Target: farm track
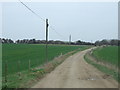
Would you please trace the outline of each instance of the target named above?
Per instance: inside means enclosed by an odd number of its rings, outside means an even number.
[[[67,58],[62,64],[57,67],[56,68],[55,70],[48,74],[35,85],[31,88],[117,88],[118,86],[118,82],[114,80],[111,76],[107,75],[106,74],[101,72],[91,65],[87,63],[84,59],[84,55],[90,50],[92,49],[88,49],[83,51],[82,51],[75,54]]]

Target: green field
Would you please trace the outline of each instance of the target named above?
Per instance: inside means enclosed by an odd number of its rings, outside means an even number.
[[[92,54],[96,59],[102,62],[107,62],[109,64],[110,62],[111,65],[119,67],[118,64],[118,46],[108,46],[106,47],[100,47],[94,50]],[[95,62],[90,59],[87,55],[87,53],[84,57],[87,62],[91,64],[99,70],[107,74],[112,76],[113,78],[119,82],[120,82],[120,77],[119,79],[120,73],[113,69],[111,69],[101,64]]]
[[[99,60],[104,60],[102,61],[108,62],[114,65],[118,65],[118,47],[116,46],[107,46],[109,47],[97,48],[97,49],[93,51],[93,55]]]
[[[45,45],[35,44],[3,44],[2,47],[2,68],[3,74],[4,76],[5,68],[5,63],[7,63],[7,72],[8,74],[12,74],[20,71],[27,70],[28,70],[29,61],[29,59],[31,63],[31,67],[35,67],[40,65],[46,62],[45,57]],[[64,54],[66,53],[77,49],[80,48],[80,50],[83,50],[89,47],[85,46],[78,46],[62,45],[49,45],[48,48],[48,59],[49,61],[60,55],[61,53]]]
[[[119,82],[120,82],[120,78],[118,77],[120,77],[120,73],[119,73],[114,70],[112,70],[108,68],[107,67],[92,61],[91,60],[90,58],[89,60],[89,56],[88,58],[86,54],[84,57],[87,63],[91,64],[92,65],[99,70],[107,74],[107,75],[111,75],[113,78]]]

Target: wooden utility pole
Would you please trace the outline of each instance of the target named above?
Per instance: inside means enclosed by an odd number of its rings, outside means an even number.
[[[69,37],[69,46],[71,43],[71,34]]]
[[[48,28],[49,24],[48,23],[48,19],[46,19],[46,62],[48,62]]]

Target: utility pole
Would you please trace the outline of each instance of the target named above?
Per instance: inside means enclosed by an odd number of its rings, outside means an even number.
[[[48,28],[49,24],[48,23],[48,19],[46,19],[46,62],[48,62]]]
[[[69,46],[71,43],[71,34],[69,37]]]

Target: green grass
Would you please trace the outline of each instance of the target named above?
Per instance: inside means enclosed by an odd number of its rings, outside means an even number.
[[[44,77],[44,75],[45,75],[51,71],[54,70],[55,66],[56,67],[61,63],[69,56],[70,56],[79,51],[81,50],[78,49],[76,50],[75,51],[68,54],[64,55],[64,58],[61,58],[60,62],[59,60],[54,60],[49,63],[50,64],[52,65],[49,66],[49,70],[46,70],[44,65],[40,68],[34,68],[29,71],[28,70],[24,71],[22,71],[20,76],[19,77],[18,73],[7,75],[7,83],[4,82],[4,77],[3,80],[3,86],[2,87],[6,90],[5,86],[6,87],[7,84],[7,88],[29,88],[36,84],[40,78]],[[18,78],[22,77],[21,78],[21,79]]]
[[[102,61],[108,62],[114,65],[117,65],[118,67],[118,47],[116,46],[106,46],[108,47],[98,48],[97,49],[93,51],[93,55],[99,60],[104,60]]]
[[[3,75],[4,77],[5,67],[5,62],[7,62],[7,72],[8,74],[12,74],[20,71],[27,70],[28,70],[28,64],[30,59],[31,61],[31,67],[35,67],[44,63],[45,63],[45,45],[33,44],[3,44],[2,47],[2,67]],[[55,57],[59,56],[61,53],[64,54],[68,52],[72,51],[79,48],[82,50],[86,49],[87,48],[89,47],[85,46],[77,46],[61,45],[49,45],[48,48],[48,59],[49,61],[53,59]],[[18,67],[19,66],[21,67]]]
[[[99,70],[109,75],[112,75],[113,78],[119,82],[120,82],[120,77],[119,79],[120,74],[119,73],[114,71],[115,70],[112,70],[102,65],[96,63],[90,60],[87,56],[86,54],[84,57],[86,61],[87,62],[95,67]]]
[[[102,62],[106,62],[119,67],[118,64],[118,49],[120,49],[118,46],[108,46],[101,48],[101,47],[94,50],[92,54],[96,59],[101,61]],[[118,81],[119,82],[120,82],[120,78],[118,77],[120,77],[120,73],[114,70],[107,68],[107,67],[97,63],[91,60],[87,57],[87,55],[84,56],[84,57],[86,61],[94,66],[99,70],[109,75],[113,75],[111,76]]]
[[[30,59],[31,61],[31,66],[34,70],[36,68],[33,67],[36,67],[45,63],[45,45],[33,44],[3,44],[2,49],[3,49],[2,54],[2,62],[3,66],[2,70],[3,72],[3,86],[4,88],[7,84],[7,88],[11,88],[26,87],[24,88],[30,87],[33,83],[37,82],[35,81],[37,78],[37,81],[40,76],[41,78],[41,73],[37,73],[37,71],[41,71],[41,69],[39,70],[35,70],[28,71],[28,63]],[[90,47],[91,46],[78,46],[62,45],[49,45],[48,48],[48,60],[50,61],[54,59],[54,57],[56,57],[60,55],[61,53],[64,54],[65,54],[71,51],[75,50],[77,50],[73,52],[73,53],[65,55],[65,57],[64,59],[68,57],[68,56],[73,54],[79,51],[84,50]],[[7,61],[8,68],[7,73],[7,83],[5,83],[4,70],[5,72],[5,62]],[[18,71],[22,73],[21,74],[22,80],[19,79]],[[54,61],[54,67],[60,63],[56,61],[56,62]],[[18,70],[18,61],[20,61],[20,67]],[[30,82],[31,84],[28,83]],[[32,74],[33,73],[35,74]]]

